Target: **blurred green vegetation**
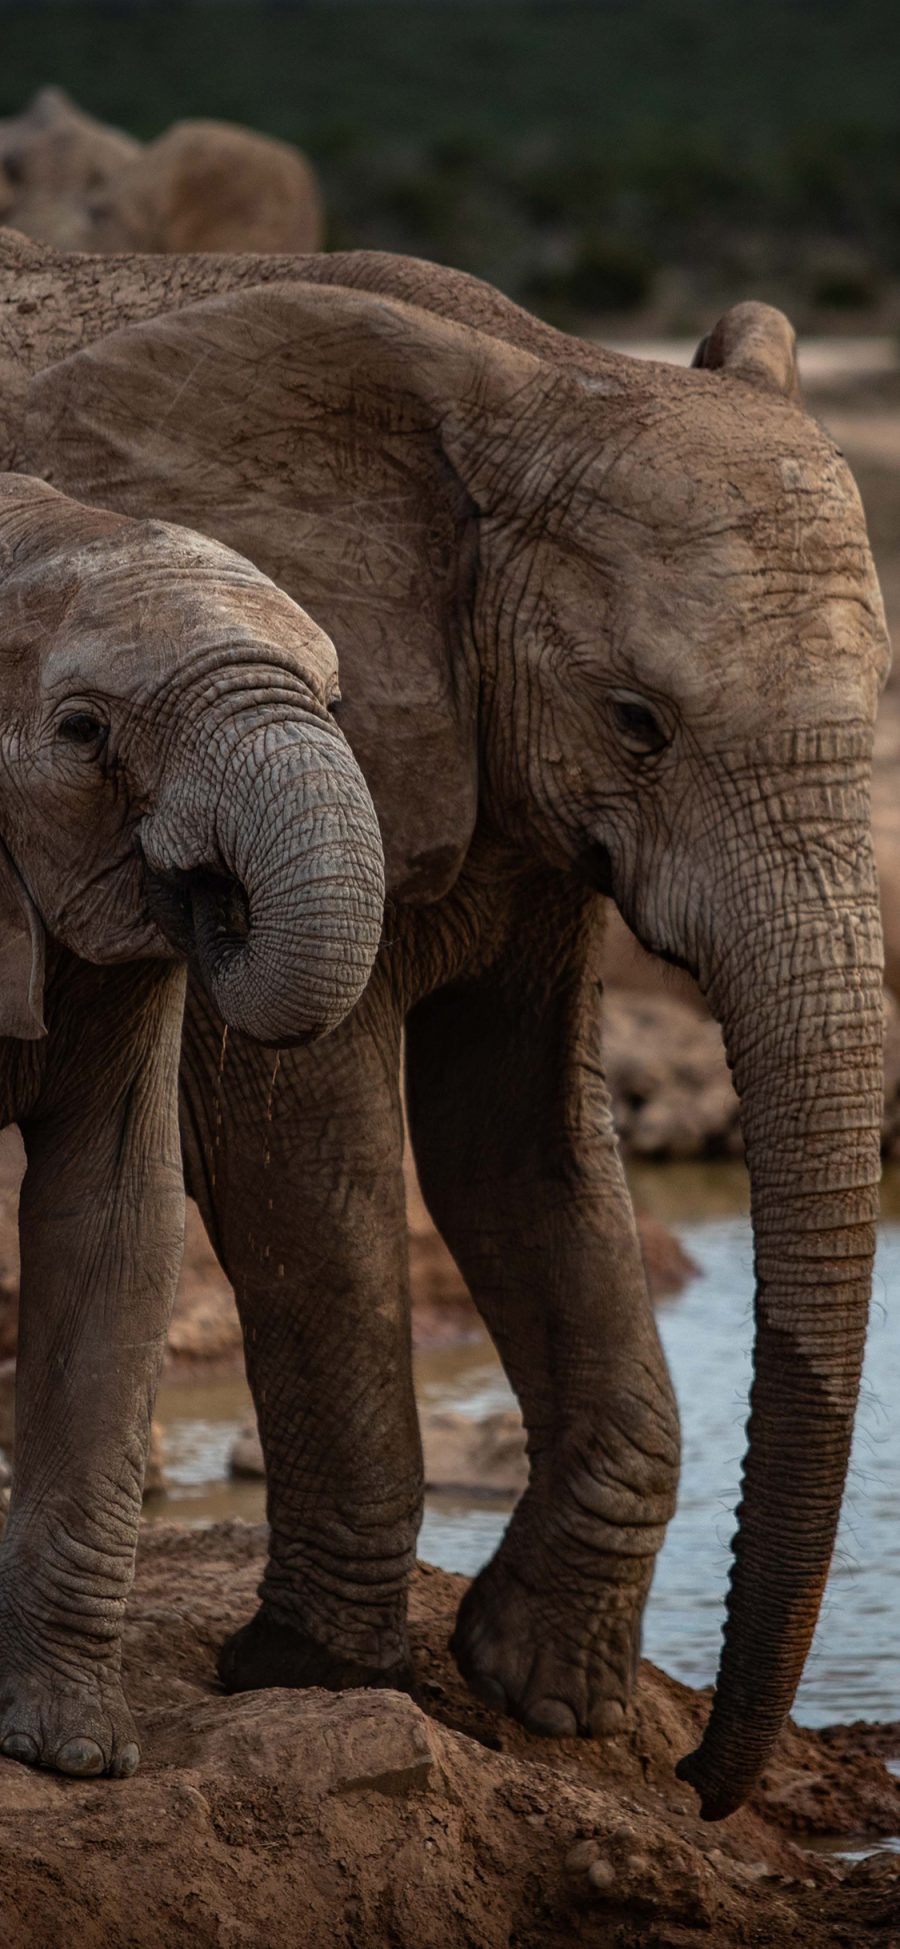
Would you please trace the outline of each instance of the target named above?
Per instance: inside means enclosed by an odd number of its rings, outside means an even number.
[[[314,157],[325,184],[332,248],[373,247],[418,253],[479,273],[559,322],[640,311],[671,328],[694,328],[714,304],[748,292],[790,305],[800,323],[882,310],[900,285],[900,11],[891,0],[664,0],[328,0],[292,6],[229,0],[119,6],[8,1],[0,6],[0,114],[15,112],[39,85],[55,80],[93,113],[147,137],[180,116],[203,114],[239,120],[296,141]]]

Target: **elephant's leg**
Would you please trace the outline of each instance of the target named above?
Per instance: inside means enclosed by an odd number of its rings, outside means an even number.
[[[9,1757],[75,1774],[129,1774],[138,1762],[138,1745],[120,1682],[121,1623],[131,1584],[153,1399],[182,1254],[184,1203],[177,1120],[177,1074],[184,972],[150,966],[100,971],[82,965],[52,998],[48,1069],[38,1103],[20,1118],[28,1161],[19,1207],[22,1262],[14,1479],[11,1511],[0,1555],[0,1752]]]
[[[414,1008],[407,1026],[408,1105],[415,1155],[426,1200],[482,1311],[522,1407],[528,1436],[531,1478],[498,1551],[472,1585],[460,1609],[453,1648],[462,1672],[482,1696],[507,1708],[534,1730],[552,1734],[613,1732],[622,1722],[638,1655],[641,1614],[677,1486],[679,1443],[677,1412],[650,1305],[627,1191],[600,1069],[600,1011],[588,916],[573,926],[564,901],[537,908],[512,960],[479,982],[445,989]]]
[[[190,1182],[237,1295],[267,1474],[270,1550],[255,1618],[224,1645],[219,1666],[224,1682],[232,1691],[267,1685],[408,1685],[410,1677],[406,1616],[407,1589],[421,1513],[423,1467],[412,1385],[399,1076],[399,1017],[377,980],[345,1027],[308,1049],[275,1054],[234,1036],[223,1042],[201,996],[192,996],[184,1050],[182,1127]]]

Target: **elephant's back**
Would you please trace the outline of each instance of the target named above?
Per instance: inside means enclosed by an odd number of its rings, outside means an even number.
[[[34,373],[125,326],[185,307],[230,290],[277,282],[297,281],[377,292],[482,331],[562,367],[599,378],[621,363],[621,356],[555,330],[476,277],[418,259],[370,251],[306,254],[240,254],[92,256],[46,250],[12,231],[0,231],[0,355]]]

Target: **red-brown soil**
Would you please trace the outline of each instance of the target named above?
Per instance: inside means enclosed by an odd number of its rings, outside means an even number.
[[[212,1663],[219,1636],[250,1613],[262,1558],[264,1531],[233,1523],[202,1531],[146,1529],[126,1635],[127,1682],[143,1745],[143,1767],[131,1782],[69,1782],[0,1760],[0,1941],[14,1949],[49,1949],[74,1942],[82,1949],[272,1949],[535,1949],[571,1943],[649,1949],[654,1945],[844,1945],[884,1949],[900,1941],[900,1858],[884,1854],[854,1866],[802,1850],[802,1841],[829,1832],[880,1835],[900,1830],[900,1789],[878,1756],[830,1737],[790,1728],[752,1806],[719,1827],[699,1823],[691,1793],[674,1779],[673,1762],[695,1740],[708,1701],[644,1664],[629,1732],[613,1743],[538,1741],[469,1697],[450,1660],[446,1643],[464,1580],[421,1565],[414,1584],[412,1618],[422,1705],[395,1693],[257,1693],[230,1700],[217,1692]]]

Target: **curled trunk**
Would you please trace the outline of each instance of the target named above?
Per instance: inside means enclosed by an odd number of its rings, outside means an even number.
[[[143,843],[158,919],[169,939],[185,952],[228,1025],[266,1043],[287,1044],[310,1040],[337,1026],[357,1001],[368,979],[379,944],[383,902],[383,862],[378,824],[365,783],[346,743],[330,725],[302,720],[261,724],[229,750],[224,777],[214,761],[197,759],[197,779],[186,788],[184,773],[145,825]],[[203,793],[208,801],[205,845],[189,853],[179,839],[180,828],[199,824],[194,803],[192,820],[177,817],[173,804],[188,789],[188,805]]]

